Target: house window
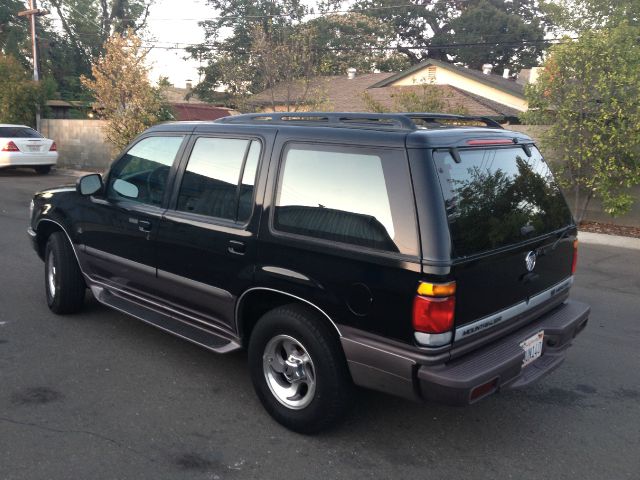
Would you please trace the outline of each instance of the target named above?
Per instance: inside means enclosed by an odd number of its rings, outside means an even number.
[[[427,69],[427,73],[426,78],[427,78],[427,82],[433,84],[436,82],[436,71],[437,67],[433,66],[429,66]]]

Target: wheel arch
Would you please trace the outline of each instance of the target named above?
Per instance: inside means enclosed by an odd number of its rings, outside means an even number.
[[[41,218],[38,222],[35,229],[38,248],[38,254],[42,260],[44,257],[46,245],[49,238],[54,232],[62,232],[64,233],[72,248],[77,261],[79,261],[74,244],[64,225],[57,221],[49,218]]]
[[[243,292],[236,303],[235,314],[235,319],[236,329],[242,343],[246,345],[252,331],[260,317],[273,308],[287,304],[295,303],[310,307],[321,315],[336,333],[339,338],[343,336],[338,326],[332,318],[322,309],[308,300],[293,294],[279,290],[265,287],[254,287]]]

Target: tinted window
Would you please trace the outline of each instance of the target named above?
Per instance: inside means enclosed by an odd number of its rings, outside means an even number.
[[[16,127],[0,127],[0,138],[43,138],[41,134],[31,128],[18,126]]]
[[[162,202],[169,172],[184,137],[179,135],[169,137],[148,137],[135,144],[114,166],[110,173],[107,189],[107,196],[112,199],[127,199],[159,206]]]
[[[260,151],[260,142],[243,139],[217,138],[199,138],[196,142],[190,156],[182,181],[178,198],[177,209],[183,211],[224,219],[245,221],[249,218],[253,201],[254,184]]]
[[[444,197],[454,250],[457,256],[464,256],[512,244],[557,230],[572,222],[571,214],[561,193],[554,181],[551,172],[537,149],[532,148],[532,157],[528,158],[522,148],[460,150],[461,163],[456,163],[448,151],[434,151],[434,157]]]
[[[376,249],[414,254],[416,250],[415,221],[409,193],[411,189],[406,169],[406,161],[403,157],[361,149],[342,147],[292,146],[287,149],[281,170],[274,217],[274,227],[281,231]],[[389,192],[396,192],[396,203]]]

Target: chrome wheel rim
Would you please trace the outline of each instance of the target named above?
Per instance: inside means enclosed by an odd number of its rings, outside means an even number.
[[[310,404],[314,397],[316,386],[315,370],[312,359],[303,345],[293,337],[286,335],[277,335],[268,342],[265,348],[263,356],[263,369],[265,378],[270,390],[276,399],[283,405],[291,409],[298,410],[304,408]]]
[[[47,282],[49,293],[52,298],[55,297],[56,291],[56,268],[54,260],[54,254],[50,251],[47,261],[46,270]]]

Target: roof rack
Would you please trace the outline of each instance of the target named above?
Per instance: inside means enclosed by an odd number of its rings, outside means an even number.
[[[409,117],[419,128],[428,128],[459,127],[482,126],[490,128],[503,129],[500,123],[487,117],[434,113],[425,113],[409,112],[400,114]]]
[[[471,123],[479,123],[490,128],[503,128],[499,123],[486,117],[456,115],[448,114],[415,112],[411,113],[362,113],[340,112],[269,112],[238,115],[219,118],[216,122],[223,123],[245,124],[249,123],[292,124],[311,126],[328,126],[352,128],[364,128],[390,130],[411,130],[437,128],[448,128],[460,126],[480,126]]]

